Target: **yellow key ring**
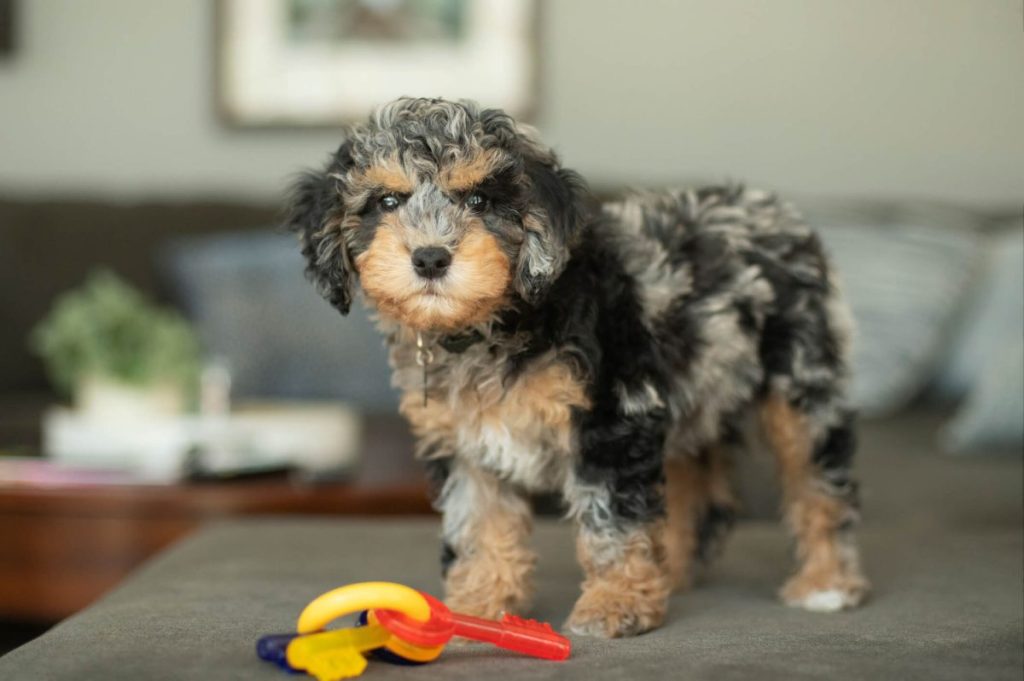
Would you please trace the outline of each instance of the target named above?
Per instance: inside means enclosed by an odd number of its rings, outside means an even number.
[[[444,645],[425,647],[409,643],[396,636],[392,635],[390,639],[384,644],[384,648],[406,660],[421,663],[431,662],[439,657],[443,651]],[[367,614],[367,623],[371,625],[380,625],[372,609]]]
[[[359,611],[377,608],[398,611],[418,621],[425,622],[429,619],[431,612],[430,606],[420,593],[410,587],[390,582],[363,582],[336,588],[321,595],[308,604],[300,614],[297,625],[298,634],[309,634],[319,631],[336,618]]]

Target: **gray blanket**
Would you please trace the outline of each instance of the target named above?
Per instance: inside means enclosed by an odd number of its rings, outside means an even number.
[[[861,610],[831,616],[786,609],[773,598],[790,566],[786,536],[774,523],[750,522],[740,526],[721,559],[692,592],[674,597],[666,627],[635,639],[608,641],[575,638],[573,658],[563,663],[530,660],[480,646],[450,646],[438,661],[424,668],[395,667],[371,661],[365,679],[561,678],[572,679],[813,679],[1021,679],[1024,662],[1020,459],[953,461],[935,456],[925,444],[932,428],[927,422],[884,431],[868,429],[865,439],[866,517],[862,534],[866,569],[875,586],[874,598]],[[437,527],[435,521],[352,521],[340,519],[261,519],[213,525],[155,560],[116,591],[41,637],[0,659],[0,679],[14,680],[288,679],[282,671],[257,659],[253,647],[260,634],[290,630],[303,605],[322,591],[353,581],[392,580],[439,593]],[[577,594],[579,577],[569,527],[541,523],[535,541],[540,553],[534,616],[561,624]]]

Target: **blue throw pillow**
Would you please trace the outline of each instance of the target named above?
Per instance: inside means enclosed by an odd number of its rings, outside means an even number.
[[[831,203],[813,204],[805,212],[809,223],[817,229],[833,261],[857,326],[853,347],[851,399],[867,415],[881,415],[897,411],[922,392],[935,375],[944,347],[980,263],[981,237],[976,227],[979,217],[957,210],[928,205]]]
[[[1020,447],[1024,440],[1024,228],[1018,219],[991,239],[988,272],[968,308],[945,370],[939,381],[939,388],[946,396],[965,396],[964,402],[946,433],[948,448],[955,451],[966,451],[987,447]]]
[[[304,263],[294,236],[268,230],[182,240],[172,245],[167,254],[168,265],[185,310],[197,326],[207,354],[221,358],[231,370],[233,395],[244,398],[342,399],[370,410],[395,411],[398,397],[390,387],[390,373],[382,340],[363,306],[355,303],[349,316],[343,317],[319,296],[303,275]]]

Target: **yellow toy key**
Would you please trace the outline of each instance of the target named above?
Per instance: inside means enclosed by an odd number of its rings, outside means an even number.
[[[340,629],[297,637],[287,647],[287,662],[295,669],[304,670],[319,681],[338,681],[359,676],[365,669],[368,663],[363,653],[383,646],[391,638],[391,634],[380,625],[369,625],[364,627]]]
[[[337,588],[320,595],[306,606],[300,614],[297,624],[297,631],[301,634],[309,634],[323,629],[328,623],[344,615],[371,608],[396,610],[420,622],[426,622],[430,616],[430,606],[419,592],[407,586],[388,582],[365,582]]]

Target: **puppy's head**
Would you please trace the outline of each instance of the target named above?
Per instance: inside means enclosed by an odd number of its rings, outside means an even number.
[[[323,171],[304,174],[295,185],[287,219],[289,226],[300,233],[309,273],[322,294],[344,314],[349,310],[353,288],[358,285],[381,314],[417,330],[454,330],[482,322],[518,298],[535,305],[564,268],[582,225],[586,191],[576,173],[560,168],[554,153],[539,143],[533,133],[498,110],[481,110],[472,103],[425,99],[400,99],[379,109],[366,123],[352,128]]]

